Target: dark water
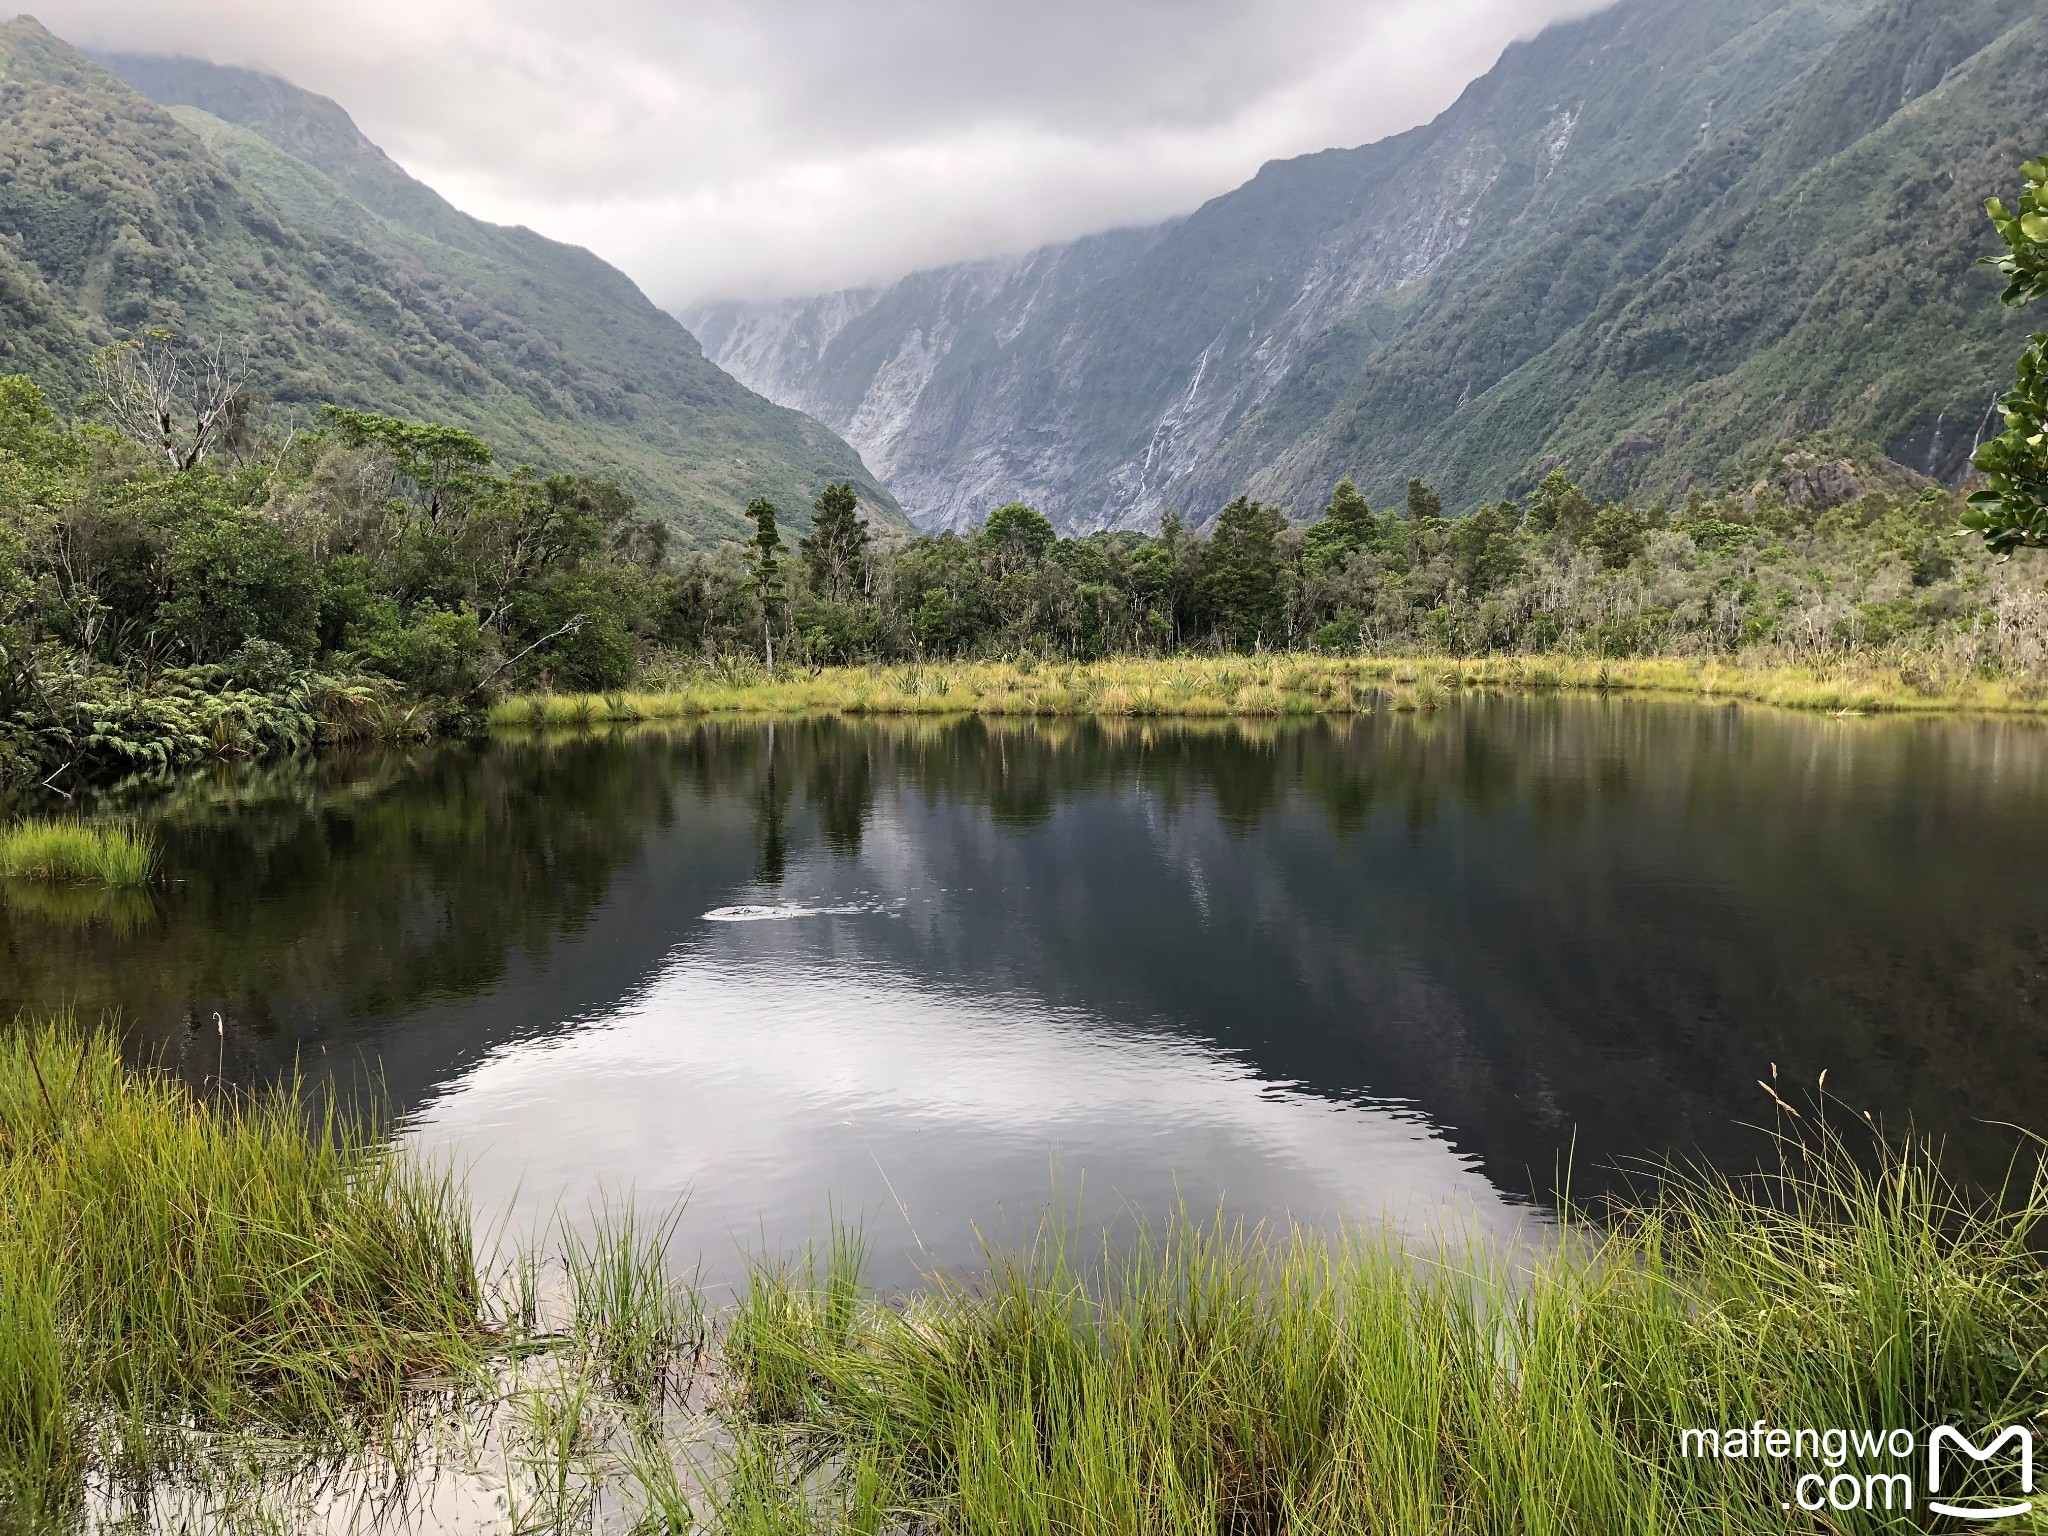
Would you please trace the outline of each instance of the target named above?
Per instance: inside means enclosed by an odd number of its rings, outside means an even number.
[[[1515,1226],[1569,1163],[1576,1192],[1610,1187],[1637,1160],[1674,1154],[1753,1163],[1769,1077],[1796,1103],[1821,1074],[1843,1105],[1942,1134],[1963,1177],[1995,1182],[2018,1140],[2001,1122],[2048,1128],[2048,733],[2019,724],[1818,719],[1684,704],[1544,698],[1467,700],[1440,714],[1249,729],[1159,726],[781,723],[471,746],[197,779],[145,804],[166,849],[167,888],[130,904],[12,888],[0,913],[0,1008],[120,1010],[139,1042],[197,1077],[260,1078],[289,1068],[381,1082],[422,1144],[462,1159],[484,1208],[520,1223],[609,1194],[664,1205],[688,1191],[678,1246],[728,1273],[742,1250],[788,1249],[845,1215],[865,1222],[883,1278],[972,1257],[975,1233],[1023,1232],[1053,1195],[1092,1214],[1187,1203],[1259,1215]]]

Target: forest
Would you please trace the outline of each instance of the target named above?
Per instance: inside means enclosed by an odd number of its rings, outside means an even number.
[[[315,422],[266,419],[242,352],[157,332],[101,350],[78,418],[63,419],[29,377],[0,378],[0,767],[52,787],[224,756],[261,756],[350,738],[419,736],[478,729],[508,692],[601,693],[668,682],[737,657],[780,670],[962,658],[1068,661],[1191,653],[1742,658],[1783,666],[1851,655],[1895,665],[1910,686],[1985,675],[2048,693],[2048,594],[2022,550],[2048,545],[2048,339],[2036,337],[2004,402],[2006,431],[1978,449],[1978,474],[1960,491],[1922,480],[1852,440],[1810,435],[1762,449],[1738,486],[1645,502],[1595,500],[1558,467],[1530,494],[1451,519],[1431,486],[1414,480],[1400,506],[1375,508],[1345,479],[1311,521],[1242,495],[1219,509],[1167,514],[1157,535],[1117,532],[1065,539],[1032,507],[1006,504],[968,534],[878,534],[849,481],[824,485],[803,538],[785,538],[774,503],[755,500],[751,543],[687,549],[613,481],[505,464],[471,431],[329,406]],[[2014,307],[2048,293],[2048,166],[2035,162],[2018,206],[1991,204]]]

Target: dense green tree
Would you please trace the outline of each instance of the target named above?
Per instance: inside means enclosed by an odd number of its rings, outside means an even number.
[[[434,521],[473,491],[493,463],[492,450],[479,438],[465,430],[438,424],[414,422],[330,405],[324,409],[340,441],[350,447],[378,449],[388,459],[395,483]]]
[[[1372,545],[1378,532],[1372,509],[1350,479],[1338,481],[1321,519],[1310,528],[1304,538],[1304,561],[1312,569],[1330,570],[1341,566],[1350,555]]]
[[[830,484],[814,503],[813,531],[799,545],[812,593],[835,605],[864,590],[870,532],[859,512],[858,498],[850,481]]]
[[[1520,509],[1513,501],[1486,507],[1450,525],[1449,546],[1457,580],[1472,600],[1480,600],[1519,577],[1527,565],[1519,533],[1522,520]]]
[[[777,507],[768,498],[755,498],[746,511],[756,527],[751,546],[754,587],[761,612],[761,631],[766,666],[772,675],[775,666],[774,633],[785,596],[782,568],[782,540],[777,524]]]
[[[713,551],[696,553],[657,578],[650,600],[650,636],[656,644],[669,650],[702,657],[736,654],[751,649],[760,630],[757,599],[747,550],[728,545]]]
[[[1594,517],[1581,542],[1583,548],[1597,557],[1606,569],[1618,569],[1631,563],[1643,550],[1648,534],[1648,520],[1630,504],[1616,504],[1602,508]]]
[[[1530,501],[1528,520],[1531,529],[1539,535],[1554,535],[1565,544],[1578,545],[1590,532],[1599,509],[1563,469],[1556,469],[1545,476]]]
[[[223,662],[251,639],[278,644],[302,663],[311,660],[318,644],[321,595],[318,572],[278,525],[255,516],[227,515],[186,535],[177,545],[168,564],[169,596],[160,613],[166,630],[191,659],[198,662]]]
[[[1281,511],[1241,495],[1222,509],[1210,539],[1202,587],[1202,603],[1207,616],[1218,632],[1242,649],[1280,643],[1283,608],[1279,538],[1287,523]]]
[[[585,692],[617,690],[630,681],[636,658],[633,630],[637,615],[637,595],[627,575],[615,568],[588,567],[550,570],[518,592],[512,601],[508,624],[510,644],[516,646],[514,666],[519,684]]]
[[[991,553],[999,575],[1021,570],[1043,557],[1058,538],[1052,524],[1041,514],[1023,503],[1011,503],[992,512],[981,530],[981,541]]]
[[[475,612],[467,608],[448,610],[421,604],[403,616],[389,597],[374,597],[351,631],[352,658],[422,697],[465,701],[482,686],[485,645]]]
[[[1993,552],[2004,558],[2020,547],[2048,548],[2048,334],[2036,334],[2018,363],[2016,387],[2000,401],[2005,431],[1980,447],[1973,462],[1986,478],[1985,488],[1972,496],[1963,524],[1980,534]],[[2048,296],[2048,160],[2036,160],[2023,167],[2025,183],[2017,208],[2009,208],[1996,197],[1987,204],[1989,215],[2007,247],[2006,255],[1991,260],[2009,279],[2002,302],[2016,309]]]
[[[1411,522],[1418,523],[1441,518],[1443,510],[1442,497],[1422,479],[1410,478],[1406,495],[1406,515]]]

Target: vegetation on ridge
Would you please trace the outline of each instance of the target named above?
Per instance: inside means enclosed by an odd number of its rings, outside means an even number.
[[[741,507],[764,489],[795,506],[828,480],[851,479],[884,521],[899,515],[849,447],[816,421],[757,397],[705,358],[691,335],[620,273],[586,251],[468,217],[393,166],[332,103],[273,79],[186,60],[111,60],[169,102],[203,101],[249,126],[182,105],[171,113],[23,16],[0,22],[0,373],[29,373],[64,407],[79,406],[92,387],[88,363],[95,347],[160,327],[183,337],[247,341],[254,389],[281,408],[307,415],[326,403],[449,423],[488,439],[506,456],[618,481],[685,541],[703,544],[739,533]]]

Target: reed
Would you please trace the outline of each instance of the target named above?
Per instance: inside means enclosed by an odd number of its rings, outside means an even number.
[[[141,887],[149,881],[156,862],[155,845],[147,835],[125,826],[50,819],[28,819],[0,830],[0,877],[57,883],[92,884],[118,888]]]
[[[508,699],[491,710],[492,725],[506,729],[579,727],[715,715],[910,715],[1267,717],[1350,713],[1382,704],[1401,709],[1437,709],[1468,689],[1627,692],[1750,702],[1837,714],[1956,712],[2048,714],[2048,694],[2027,681],[1853,659],[1799,665],[1753,657],[1608,658],[1568,655],[1459,658],[1384,655],[1343,657],[1278,654],[1265,656],[1130,658],[1051,666],[1029,661],[786,670],[772,678],[758,669],[716,669],[674,679],[666,690],[612,695],[535,695]]]
[[[165,1075],[129,1071],[112,1036],[61,1022],[0,1030],[0,1317],[0,1503],[39,1509],[54,1520],[87,1463],[150,1458],[149,1429],[179,1422],[206,1429],[261,1424],[345,1442],[393,1413],[409,1381],[475,1371],[486,1347],[467,1210],[451,1180],[383,1151],[370,1130],[352,1128],[296,1091],[207,1105]]]
[[[1335,1239],[1176,1219],[1155,1235],[1078,1260],[1069,1234],[1055,1225],[1024,1253],[990,1253],[986,1279],[939,1283],[905,1303],[849,1295],[842,1265],[821,1285],[799,1272],[760,1278],[734,1323],[728,1360],[743,1394],[721,1525],[733,1533],[857,1529],[879,1508],[905,1528],[942,1532],[1393,1532],[1783,1532],[1794,1473],[1782,1462],[1684,1456],[1682,1430],[1752,1425],[1905,1429],[2018,1422],[2042,1410],[2048,1284],[2035,1246],[2048,1203],[2038,1177],[2016,1211],[1970,1200],[1946,1183],[1925,1149],[1887,1153],[1873,1166],[1829,1139],[1790,1151],[1777,1176],[1750,1184],[1707,1176],[1679,1177],[1605,1228],[1568,1224],[1559,1244],[1528,1266],[1479,1246],[1447,1243],[1419,1260],[1373,1233]],[[1827,1512],[1833,1531],[1917,1530],[1925,1511]]]

